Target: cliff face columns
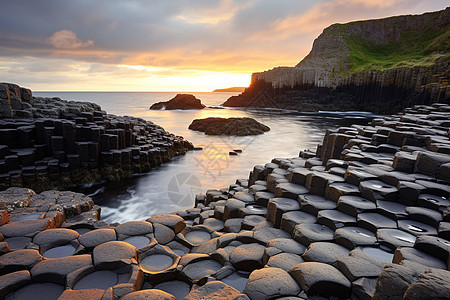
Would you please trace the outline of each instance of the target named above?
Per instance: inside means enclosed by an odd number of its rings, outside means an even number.
[[[0,187],[4,189],[13,186],[21,187],[25,186],[41,191],[56,187],[67,188],[86,183],[104,180],[118,182],[126,176],[136,172],[145,172],[177,155],[183,154],[194,146],[182,138],[166,132],[162,127],[138,118],[109,115],[96,104],[83,102],[66,101],[58,98],[38,98],[32,97],[31,91],[12,84],[0,84],[0,116],[0,140],[4,143],[0,147]]]

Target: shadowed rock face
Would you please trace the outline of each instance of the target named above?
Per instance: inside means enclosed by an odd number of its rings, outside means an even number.
[[[267,125],[262,124],[251,118],[221,118],[211,117],[204,119],[196,119],[190,124],[189,129],[204,132],[208,135],[233,135],[242,136],[263,134],[265,132],[271,130]]]
[[[194,109],[202,109],[206,106],[202,104],[200,99],[197,99],[194,95],[188,94],[177,94],[175,97],[168,101],[164,102],[160,102],[153,104],[150,108],[150,109],[155,110],[162,110],[160,109],[169,110],[174,110],[179,109],[183,110]]]
[[[174,156],[183,154],[194,146],[182,138],[172,135],[156,124],[138,118],[109,115],[96,103],[68,101],[55,97],[51,98],[33,97],[31,90],[9,83],[0,83],[0,191],[12,186],[25,186],[40,192],[55,187],[65,189],[86,183],[99,181],[103,179],[116,182],[133,173],[147,172],[153,167],[170,160]]]

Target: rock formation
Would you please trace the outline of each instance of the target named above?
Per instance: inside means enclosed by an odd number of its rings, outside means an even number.
[[[189,125],[189,129],[197,131],[203,132],[207,135],[231,135],[242,136],[263,134],[271,129],[269,127],[251,118],[246,117],[242,118],[228,118],[211,117],[203,119],[196,119]]]
[[[133,221],[120,224],[108,224],[100,220],[100,210],[89,197],[71,192],[49,191],[38,194],[27,188],[10,188],[0,193],[0,297],[32,297],[37,292],[48,299],[143,299],[303,299],[323,297],[347,299],[447,299],[450,292],[450,105],[435,104],[431,106],[416,106],[396,115],[375,119],[367,126],[355,125],[328,131],[316,151],[304,150],[295,158],[275,158],[267,164],[255,166],[247,179],[239,179],[227,188],[197,195],[195,207],[170,214],[153,216],[144,221]]]
[[[448,43],[448,35],[450,31],[450,7],[445,10],[421,15],[392,17],[384,19],[353,22],[346,24],[335,24],[327,28],[323,32],[314,42],[311,52],[295,67],[278,67],[268,71],[252,74],[251,86],[242,94],[231,98],[222,105],[226,106],[241,106],[272,107],[305,110],[337,110],[348,109],[371,110],[376,112],[391,113],[416,104],[429,104],[433,102],[441,102],[450,103],[450,47]]]
[[[13,84],[0,83],[0,142],[0,190],[13,186],[20,187],[25,186],[40,191],[56,188],[69,188],[86,183],[104,180],[116,182],[133,173],[146,172],[177,155],[183,154],[194,146],[182,138],[166,132],[162,127],[138,118],[109,115],[96,104],[84,102],[67,101],[56,98],[42,98],[32,97],[31,91]]]
[[[164,102],[160,102],[153,104],[150,108],[150,109],[155,110],[174,110],[179,109],[183,110],[196,109],[202,109],[206,107],[206,106],[202,104],[200,99],[197,99],[194,95],[188,94],[177,94],[175,97],[168,101]]]

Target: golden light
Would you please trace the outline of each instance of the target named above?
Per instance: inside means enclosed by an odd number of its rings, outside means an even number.
[[[218,88],[224,88],[236,86],[240,86],[245,87],[249,86],[251,78],[251,74],[231,74],[211,72],[207,72],[205,71],[191,76],[189,71],[183,71],[183,75],[171,76],[150,76],[144,80],[146,86],[155,86],[150,90],[161,91],[185,91],[210,92]],[[157,86],[165,88],[158,90]]]

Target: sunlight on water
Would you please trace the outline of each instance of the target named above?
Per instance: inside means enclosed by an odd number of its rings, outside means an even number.
[[[145,257],[140,263],[141,267],[145,270],[149,272],[155,272],[162,271],[172,266],[173,262],[174,262],[172,258],[172,257],[166,255],[160,254],[156,254]]]
[[[171,99],[177,93],[88,93],[78,92],[64,93],[56,92],[54,93],[34,93],[35,96],[57,96],[63,99],[96,102],[109,113],[140,117],[160,125],[170,132],[184,137],[198,147],[202,147],[203,151],[190,151],[184,156],[178,157],[142,176],[136,176],[127,180],[121,185],[95,187],[91,186],[81,191],[87,194],[92,194],[94,201],[102,207],[102,218],[109,222],[123,222],[131,220],[143,220],[155,214],[168,213],[192,207],[195,194],[205,192],[209,189],[219,189],[235,183],[236,179],[247,178],[254,165],[264,165],[276,157],[297,157],[300,150],[313,149],[320,143],[326,130],[343,126],[349,126],[354,123],[367,124],[375,116],[367,113],[347,113],[331,112],[298,114],[291,111],[263,109],[232,109],[206,108],[202,110],[172,111],[148,110],[153,103]],[[258,136],[208,136],[203,133],[189,130],[188,127],[193,120],[207,117],[250,117],[270,127],[270,131]],[[217,107],[235,93],[192,93],[206,105]],[[230,156],[229,152],[236,149],[243,150],[238,156]],[[190,179],[186,181],[181,179],[185,177]]]

